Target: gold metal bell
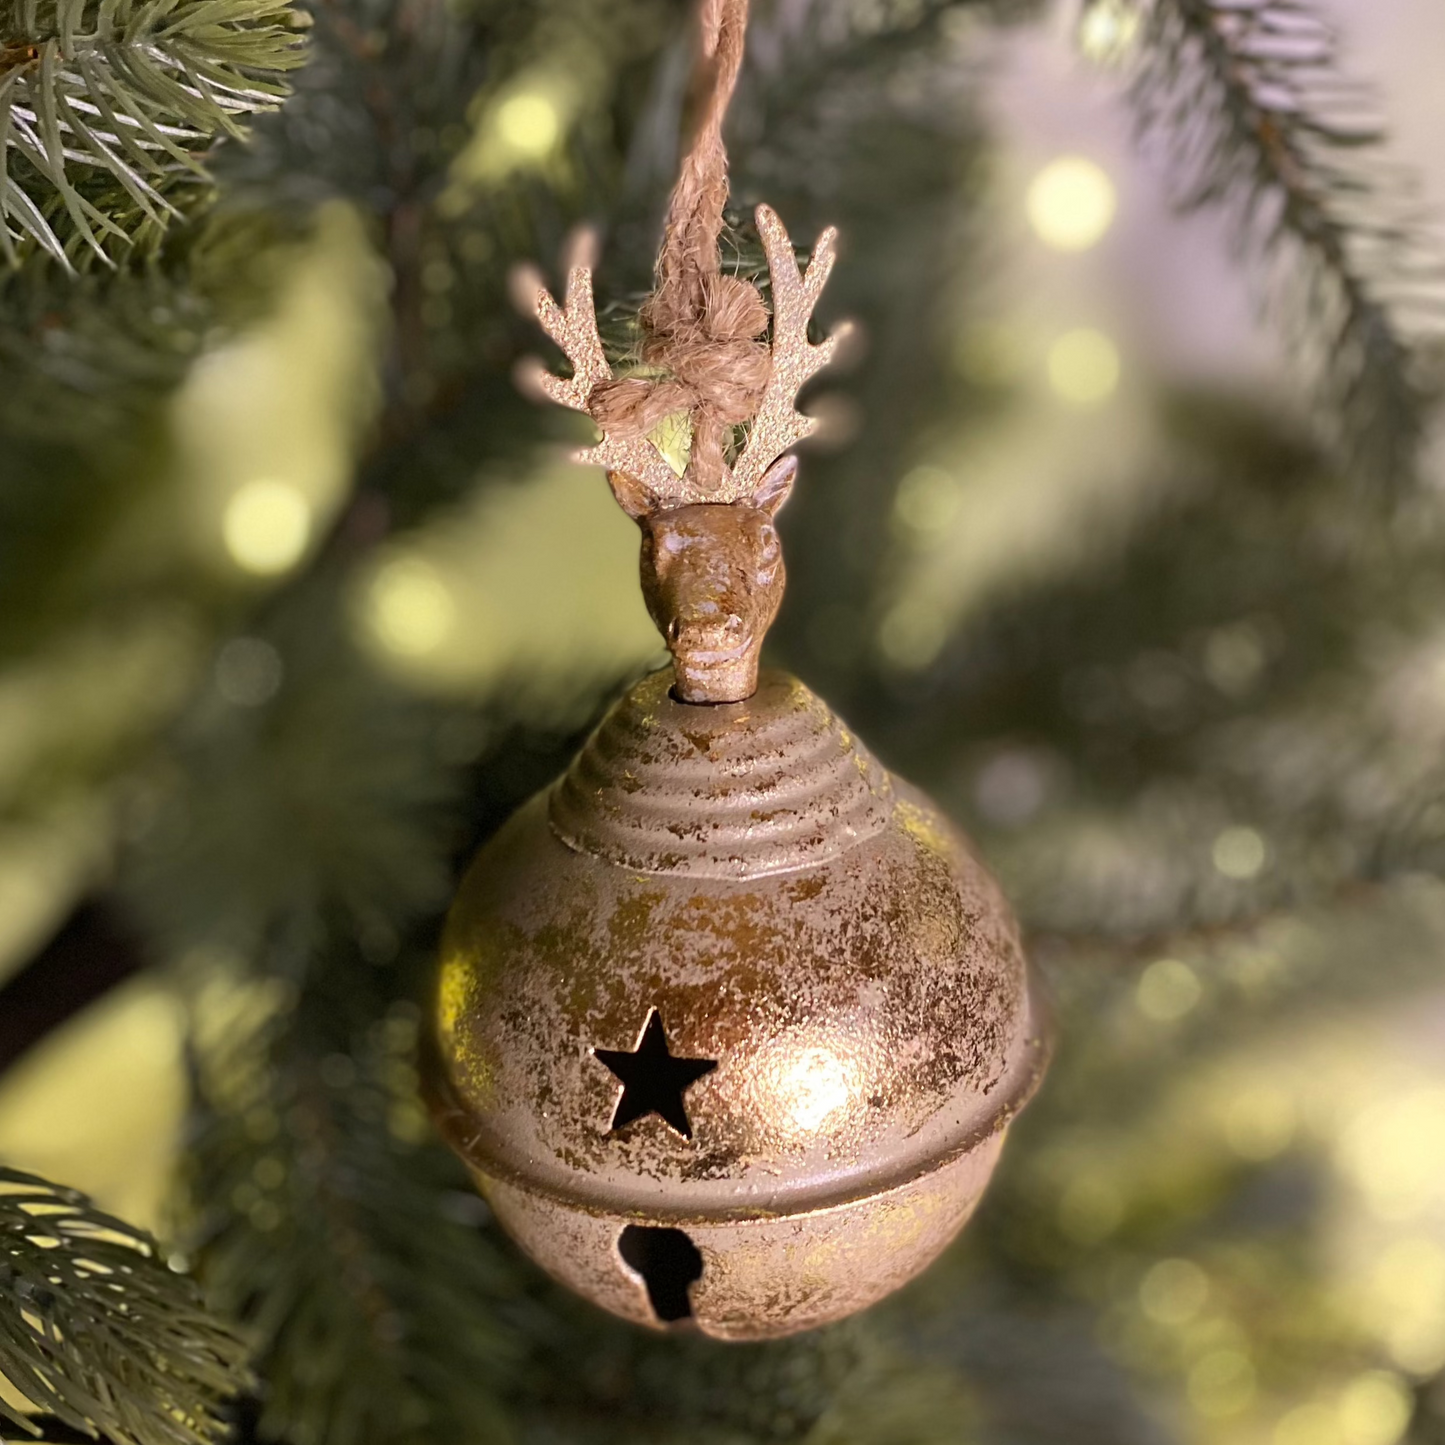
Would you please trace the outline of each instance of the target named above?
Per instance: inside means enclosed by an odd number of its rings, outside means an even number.
[[[997,1161],[1008,1123],[1035,1089],[1046,1059],[1041,1020],[1007,903],[962,839],[923,797],[885,772],[819,698],[787,674],[766,673],[747,701],[702,707],[674,700],[670,670],[641,681],[606,717],[562,779],[521,809],[473,862],[445,932],[433,1093],[438,1120],[512,1237],[553,1276],[615,1314],[654,1328],[686,1322],[718,1339],[766,1339],[823,1324],[867,1306],[923,1270],[969,1218]]]

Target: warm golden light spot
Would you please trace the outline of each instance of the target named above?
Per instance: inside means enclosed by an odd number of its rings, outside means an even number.
[[[1285,1414],[1276,1424],[1273,1434],[1273,1445],[1342,1445],[1342,1437],[1338,1419],[1335,1413],[1323,1404],[1312,1403],[1299,1406]]]
[[[1215,868],[1226,877],[1238,881],[1244,881],[1256,876],[1263,869],[1267,856],[1266,844],[1260,834],[1251,828],[1238,826],[1227,828],[1220,833],[1213,844],[1212,857]]]
[[[1240,1413],[1250,1405],[1256,1393],[1256,1372],[1249,1358],[1238,1350],[1217,1350],[1203,1356],[1191,1369],[1187,1381],[1187,1393],[1191,1404],[1198,1413],[1209,1418],[1220,1418]]]
[[[1117,348],[1108,336],[1094,329],[1080,328],[1065,333],[1054,342],[1048,353],[1047,366],[1049,384],[1058,398],[1071,407],[1086,409],[1101,405],[1116,391],[1119,382],[1121,369]]]
[[[1079,156],[1062,156],[1052,161],[1039,172],[1029,187],[1026,199],[1026,211],[1034,231],[1046,245],[1061,251],[1080,251],[1095,245],[1107,231],[1115,212],[1115,189],[1107,174],[1094,162]]]
[[[480,96],[468,111],[475,130],[450,164],[450,182],[437,200],[438,209],[444,217],[456,218],[465,214],[476,198],[476,188],[490,186],[519,170],[545,167],[556,159],[583,97],[576,77],[541,69],[516,78],[504,92]],[[479,260],[486,243],[474,241],[463,253],[469,260]]]
[[[510,97],[498,106],[495,117],[498,136],[506,145],[520,156],[536,160],[544,159],[557,145],[562,133],[562,122],[556,105],[544,94],[523,91]]]
[[[1402,1321],[1391,1326],[1387,1332],[1386,1345],[1391,1358],[1404,1372],[1417,1377],[1433,1377],[1445,1369],[1445,1319]]]
[[[807,1146],[817,1136],[835,1133],[853,1114],[865,1091],[869,1068],[864,1055],[809,1030],[797,1035],[787,1034],[774,1041],[760,1057],[750,1079],[749,1092],[759,1119],[782,1147]]]
[[[879,649],[885,661],[901,670],[916,671],[928,666],[936,659],[947,639],[947,631],[938,607],[922,599],[907,599],[898,603],[885,614],[878,628],[877,639]]]
[[[1107,65],[1117,64],[1129,54],[1137,38],[1140,20],[1138,9],[1128,0],[1092,0],[1081,16],[1077,31],[1077,42],[1082,53],[1090,60]]]
[[[306,496],[295,487],[277,480],[264,478],[247,483],[235,492],[225,510],[223,521],[223,540],[232,559],[243,569],[258,575],[276,575],[290,570],[302,557],[310,537],[312,522],[312,506]]]
[[[398,557],[384,564],[374,577],[369,592],[371,630],[379,643],[389,651],[402,656],[419,657],[434,652],[446,641],[454,625],[456,609],[451,593],[434,567],[420,558]]]
[[[1429,1376],[1445,1365],[1445,1246],[1429,1235],[1417,1234],[1398,1240],[1387,1249],[1372,1272],[1368,1284],[1368,1309],[1393,1361],[1406,1373]]]
[[[1358,1377],[1345,1388],[1340,1401],[1340,1425],[1344,1445],[1397,1445],[1409,1426],[1413,1410],[1411,1392],[1401,1376],[1389,1371],[1370,1371]]]
[[[777,1084],[794,1127],[807,1132],[816,1132],[830,1116],[849,1105],[852,1092],[848,1071],[839,1057],[826,1048],[808,1047],[800,1050],[780,1069]]]
[[[1280,1154],[1291,1142],[1297,1125],[1297,1113],[1293,1099],[1282,1089],[1262,1085],[1242,1091],[1230,1101],[1225,1117],[1225,1137],[1231,1149],[1242,1158],[1254,1161],[1267,1160]]]
[[[1395,1315],[1416,1314],[1437,1304],[1445,1311],[1445,1247],[1431,1237],[1420,1235],[1399,1240],[1386,1251],[1375,1270],[1374,1283],[1377,1294]]]
[[[1432,1203],[1445,1200],[1445,1175],[1438,1162],[1445,1157],[1445,1087],[1435,1086],[1415,1089],[1363,1113],[1351,1126],[1340,1144],[1340,1163],[1364,1191],[1372,1211],[1383,1219],[1406,1219],[1424,1212]]]
[[[1187,1259],[1168,1259],[1155,1264],[1145,1275],[1139,1290],[1140,1305],[1145,1315],[1158,1324],[1183,1325],[1197,1317],[1207,1301],[1209,1288],[1207,1276],[1199,1266]]]
[[[1189,965],[1175,959],[1162,959],[1151,964],[1141,975],[1136,991],[1136,1002],[1141,1012],[1151,1019],[1163,1022],[1179,1019],[1196,1006],[1202,996],[1202,986],[1197,975]]]

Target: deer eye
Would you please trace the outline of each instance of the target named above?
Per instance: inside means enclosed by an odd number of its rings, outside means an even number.
[[[779,547],[778,537],[773,526],[769,524],[765,524],[761,531],[762,554],[765,559],[770,559],[777,554]]]

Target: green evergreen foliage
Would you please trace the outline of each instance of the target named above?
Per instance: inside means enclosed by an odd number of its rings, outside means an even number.
[[[1325,17],[1292,0],[1252,0],[1244,5],[1206,0],[1167,0],[1151,8],[1133,92],[1141,133],[1164,136],[1179,202],[1187,210],[1222,209],[1234,228],[1238,245],[1262,267],[1261,287],[1319,380],[1320,410],[1358,473],[1388,486],[1408,485],[1439,375],[1433,332],[1445,289],[1445,262],[1409,176],[1392,164],[1376,97],[1342,72],[1337,35]]]
[[[228,1428],[222,1407],[249,1383],[246,1343],[236,1329],[204,1310],[194,1283],[169,1269],[154,1239],[98,1209],[80,1193],[13,1170],[0,1168],[0,1374],[32,1408],[90,1435],[99,1433],[121,1445],[189,1445],[222,1437]],[[33,1434],[43,1433],[27,1416],[0,1398],[0,1417]]]
[[[1394,527],[1363,508],[1356,533],[1343,543],[1338,532],[1348,486],[1308,443],[1237,402],[1196,394],[1167,403],[1168,434],[1144,499],[1121,534],[1101,540],[1091,560],[1055,582],[1001,604],[960,631],[932,669],[932,704],[919,714],[877,703],[870,725],[892,741],[905,769],[947,790],[939,768],[963,718],[986,759],[991,736],[1016,740],[1013,758],[1041,784],[1044,802],[1026,830],[997,825],[962,791],[952,800],[986,837],[1032,927],[1065,935],[1157,938],[1329,899],[1434,864],[1439,765],[1398,716],[1360,717],[1360,699],[1379,687],[1380,655],[1428,631],[1440,571],[1438,527],[1424,515]],[[1223,828],[1249,826],[1270,839],[1270,867],[1233,880],[1213,866],[1210,852]],[[1319,609],[1307,628],[1296,625],[1298,600],[1307,595]],[[1074,619],[1067,634],[1054,625],[1059,615]]]
[[[267,1383],[259,1429],[266,1436],[309,1445],[444,1439],[506,1440],[499,1396],[521,1353],[527,1315],[511,1263],[490,1234],[476,1227],[484,1212],[454,1159],[431,1139],[418,1099],[414,1060],[416,1012],[394,1010],[365,1029],[348,1049],[346,1031],[324,1015],[313,993],[235,1033],[233,1022],[200,1060],[197,1135],[186,1178],[190,1240],[201,1256],[206,1285],[221,1308],[244,1323],[257,1343],[257,1365]]]
[[[0,153],[4,166],[0,206],[0,250],[11,267],[18,264],[27,241],[69,269],[85,256],[107,260],[152,242],[181,211],[179,191],[207,183],[202,156],[218,135],[243,135],[239,117],[274,108],[287,92],[281,76],[302,62],[290,9],[276,0],[235,0],[102,4],[95,0],[15,1],[0,12]]]

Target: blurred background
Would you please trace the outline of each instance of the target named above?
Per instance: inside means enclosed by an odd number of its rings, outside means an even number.
[[[750,206],[767,198],[803,247],[829,222],[844,236],[823,319],[856,318],[864,343],[808,397],[826,423],[781,521],[791,586],[768,648],[972,833],[1018,910],[1059,1013],[1059,1055],[975,1223],[925,1278],[857,1322],[766,1348],[647,1338],[556,1291],[498,1235],[416,1104],[414,1054],[438,925],[461,865],[520,801],[552,778],[620,689],[665,658],[637,591],[637,534],[598,474],[565,461],[587,425],[523,400],[512,373],[544,345],[507,300],[513,266],[535,260],[552,278],[575,225],[598,228],[603,315],[618,330],[647,289],[692,57],[682,0],[317,0],[290,98],[206,156],[211,179],[179,197],[174,224],[72,274],[32,244],[0,282],[0,1163],[87,1190],[106,1209],[158,1233],[257,1342],[262,1387],[236,1428],[301,1445],[448,1439],[1038,1445],[1438,1445],[1445,1440],[1445,522],[1432,428],[1442,287],[1430,205],[1445,197],[1445,13],[1425,0],[1013,3],[1008,0],[758,0],[732,123],[736,267],[751,264]],[[18,184],[48,184],[17,151]]]

